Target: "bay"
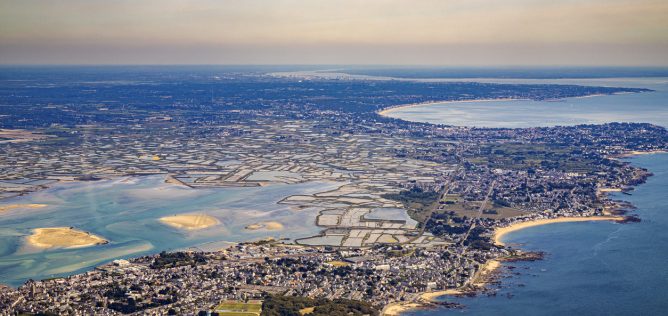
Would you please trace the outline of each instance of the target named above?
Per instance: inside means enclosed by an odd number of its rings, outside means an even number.
[[[656,174],[645,183],[639,186],[629,195],[615,194],[613,198],[626,200],[638,207],[637,213],[643,220],[639,223],[621,224],[606,222],[561,223],[529,228],[511,233],[504,237],[503,242],[524,250],[543,251],[547,254],[543,261],[504,263],[501,269],[503,277],[495,296],[482,295],[462,298],[444,297],[439,299],[464,304],[464,309],[417,310],[404,313],[411,316],[465,315],[664,315],[668,308],[668,154],[638,155],[629,159],[634,165],[646,168]]]
[[[650,123],[666,127],[668,123],[668,78],[618,78],[616,79],[562,79],[558,80],[538,79],[475,79],[476,82],[524,84],[570,84],[594,86],[645,88],[655,90],[651,92],[596,96],[545,101],[521,100],[497,101],[447,102],[393,109],[385,114],[390,117],[416,122],[421,122],[459,126],[469,126],[495,128],[515,128],[561,126],[584,124],[599,124],[611,122],[635,122]]]
[[[311,208],[298,211],[276,202],[290,195],[309,194],[331,190],[341,185],[333,182],[308,182],[296,184],[277,184],[261,187],[196,189],[164,183],[164,176],[158,175],[87,182],[59,183],[45,190],[35,192],[26,196],[3,200],[0,206],[15,204],[45,204],[45,208],[9,210],[0,215],[0,283],[17,286],[30,278],[37,279],[71,275],[91,269],[96,266],[120,258],[128,258],[171,250],[188,249],[212,250],[224,248],[228,243],[255,240],[269,237],[293,239],[315,235],[321,230],[314,224],[319,209]],[[24,240],[34,229],[45,227],[73,227],[108,239],[109,244],[73,249],[37,249],[29,246]],[[216,218],[221,224],[199,230],[183,230],[168,226],[158,220],[162,217],[187,213],[208,215]],[[285,225],[281,231],[247,230],[245,226],[263,221],[277,221]]]

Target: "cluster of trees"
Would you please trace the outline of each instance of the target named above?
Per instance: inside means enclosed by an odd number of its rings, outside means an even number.
[[[405,204],[416,203],[425,205],[429,205],[436,201],[439,196],[439,193],[434,191],[425,191],[421,188],[416,186],[408,190],[403,190],[398,193],[394,193],[384,194],[383,198],[399,201]]]
[[[437,201],[439,197],[439,192],[431,191],[426,191],[419,187],[415,186],[408,190],[404,190],[397,193],[391,193],[382,195],[383,198],[398,201],[402,203],[412,217],[420,222],[422,220],[420,215],[425,213],[433,203]]]
[[[318,299],[313,299],[304,297],[286,296],[269,295],[264,299],[263,303],[261,316],[303,316],[299,311],[308,308],[313,308],[313,310],[304,314],[310,316],[356,316],[369,315],[376,316],[380,313],[368,303],[366,302],[343,299],[339,299],[331,300],[322,298]]]
[[[165,297],[159,298],[155,297],[144,301],[137,301],[133,298],[125,295],[129,290],[141,292],[141,288],[135,285],[131,286],[129,289],[118,284],[114,284],[111,288],[104,293],[104,296],[108,298],[112,301],[107,307],[118,312],[125,314],[133,313],[147,309],[153,308],[164,305],[173,303],[177,301],[176,293],[170,289],[163,289],[158,292]],[[98,307],[102,306],[102,302],[97,302]]]
[[[155,258],[150,267],[154,269],[159,269],[175,267],[180,266],[191,265],[204,264],[207,262],[205,257],[199,253],[194,253],[178,252],[168,253],[163,251]]]
[[[426,223],[426,229],[434,235],[437,236],[441,236],[451,234],[465,234],[469,227],[464,226],[456,226],[450,225],[444,222],[430,218]]]
[[[464,244],[477,249],[490,250],[496,246],[491,242],[490,238],[485,236],[481,236],[481,234],[485,233],[485,229],[481,227],[477,226],[471,230],[467,238],[464,242]]]

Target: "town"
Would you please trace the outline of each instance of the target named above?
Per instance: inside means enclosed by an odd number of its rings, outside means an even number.
[[[150,89],[131,84],[69,85],[64,77],[59,94],[75,93],[83,99],[63,101],[32,86],[12,87],[0,95],[3,102],[14,104],[17,110],[0,109],[0,149],[0,198],[11,198],[42,190],[57,182],[91,181],[129,176],[162,175],[168,183],[194,189],[216,187],[247,187],[327,181],[343,183],[338,189],[307,195],[288,195],[278,203],[295,209],[316,208],[320,211],[314,224],[322,229],[321,234],[288,241],[267,240],[246,242],[212,252],[184,251],[163,253],[109,263],[84,273],[47,280],[30,280],[18,288],[0,288],[0,310],[12,312],[113,315],[121,313],[176,314],[213,313],[222,301],[266,300],[267,295],[367,302],[376,313],[391,303],[417,301],[421,293],[471,286],[487,261],[521,255],[515,250],[492,243],[493,230],[517,222],[543,218],[624,215],[629,207],[607,197],[610,190],[629,191],[652,174],[619,158],[628,153],[667,150],[668,130],[651,124],[627,123],[512,129],[490,129],[421,124],[383,117],[376,112],[394,105],[430,101],[489,98],[558,98],[617,92],[649,93],[642,89],[536,85],[503,85],[464,83],[428,83],[325,79],[278,78],[261,74],[245,75],[227,73],[207,78],[197,72],[195,83],[177,85],[154,78],[137,78],[153,82]],[[374,216],[380,209],[394,216]]]

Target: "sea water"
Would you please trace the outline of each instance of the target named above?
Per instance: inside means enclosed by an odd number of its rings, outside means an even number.
[[[524,250],[543,251],[547,254],[542,261],[504,263],[500,270],[503,276],[500,280],[500,286],[490,286],[497,289],[495,297],[482,294],[475,297],[440,297],[441,300],[463,304],[464,309],[440,309],[412,311],[404,314],[414,316],[463,315],[666,315],[668,311],[668,154],[638,155],[629,159],[634,165],[648,169],[655,174],[628,195],[615,193],[612,198],[627,200],[639,208],[634,212],[643,219],[640,223],[621,224],[609,222],[587,222],[563,223],[532,227],[510,233],[503,238],[503,242]]]
[[[164,183],[164,176],[158,175],[89,182],[59,183],[50,188],[24,196],[1,201],[0,205],[21,204],[47,204],[45,208],[27,209],[16,209],[5,212],[0,217],[0,283],[17,286],[30,278],[37,279],[69,275],[85,271],[114,259],[135,257],[167,250],[188,249],[209,249],[226,246],[226,242],[249,241],[268,237],[293,239],[317,235],[320,229],[315,224],[318,209],[309,208],[298,211],[277,202],[288,196],[298,194],[311,194],[335,189],[343,183],[311,182],[287,185],[279,184],[260,187],[194,189],[183,186]],[[75,249],[36,249],[26,244],[25,239],[36,228],[69,226],[97,235],[109,240],[108,244]],[[205,229],[188,231],[171,227],[159,221],[161,217],[189,213],[210,215],[218,219],[220,224]],[[264,221],[276,221],[285,225],[281,231],[247,230],[245,226]]]
[[[620,78],[615,79],[542,80],[518,79],[475,79],[480,82],[523,84],[571,84],[597,86],[644,88],[655,90],[650,92],[595,96],[579,98],[569,98],[562,100],[540,101],[525,100],[464,102],[445,102],[413,107],[399,108],[387,113],[388,116],[409,121],[460,126],[468,126],[498,128],[516,128],[577,125],[582,124],[600,124],[610,122],[636,122],[651,123],[662,126],[668,126],[668,78]]]
[[[668,154],[638,155],[629,159],[634,165],[649,169],[655,175],[628,195],[613,193],[611,198],[629,201],[639,208],[636,212],[642,219],[641,223],[620,224],[609,222],[589,222],[563,223],[533,227],[511,233],[505,236],[503,241],[524,250],[545,251],[546,257],[542,261],[504,263],[501,272],[500,286],[491,286],[497,290],[494,296],[482,294],[475,297],[443,297],[439,299],[462,304],[464,309],[437,309],[406,312],[406,315],[422,316],[463,314],[471,315],[665,315],[668,310]],[[645,93],[574,98],[558,102],[542,101],[527,101],[448,103],[397,110],[390,115],[407,120],[444,124],[489,127],[522,127],[570,125],[619,121],[628,122],[647,122],[668,127],[668,80],[664,78],[631,78],[625,79],[532,80],[474,80],[484,82],[509,83],[549,83],[648,88],[656,91]]]

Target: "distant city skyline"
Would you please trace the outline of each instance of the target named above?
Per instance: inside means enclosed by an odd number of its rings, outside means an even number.
[[[44,1],[31,0],[17,1],[0,0],[0,64],[355,64],[481,66],[519,65],[668,66],[668,2],[653,0],[564,0],[546,1],[528,0],[486,1],[420,0],[416,1],[380,0],[353,1],[293,0],[262,1],[258,0],[138,1],[90,1],[78,0]]]

